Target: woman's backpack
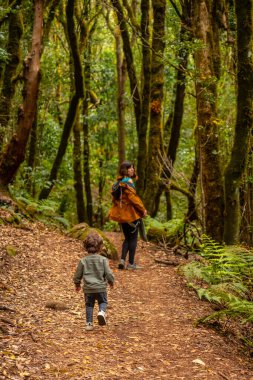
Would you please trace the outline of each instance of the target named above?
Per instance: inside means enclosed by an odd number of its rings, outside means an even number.
[[[122,192],[123,190],[121,185],[120,187],[120,181],[121,180],[117,181],[112,185],[112,188],[111,193],[114,199],[116,200],[120,200],[122,196]]]

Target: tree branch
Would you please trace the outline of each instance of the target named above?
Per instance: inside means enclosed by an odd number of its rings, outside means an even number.
[[[182,21],[183,17],[182,15],[181,15],[179,10],[177,6],[173,0],[170,0],[171,3],[174,9],[178,16]]]

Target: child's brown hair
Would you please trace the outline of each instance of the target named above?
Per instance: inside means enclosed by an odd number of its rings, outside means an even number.
[[[101,236],[98,234],[94,232],[92,232],[87,236],[83,242],[84,247],[87,251],[89,253],[95,253],[100,251],[103,244],[103,240]]]

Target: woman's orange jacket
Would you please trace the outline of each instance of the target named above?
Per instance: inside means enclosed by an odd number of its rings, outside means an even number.
[[[117,200],[113,199],[113,205],[109,212],[109,218],[120,223],[130,223],[134,221],[143,217],[146,210],[140,198],[136,193],[136,190],[125,183],[119,183],[122,188],[122,194],[121,199]]]

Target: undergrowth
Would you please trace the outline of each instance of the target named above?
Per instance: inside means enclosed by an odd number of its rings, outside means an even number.
[[[197,324],[204,323],[227,323],[227,321],[233,319],[236,323],[240,331],[240,337],[248,346],[253,348],[253,287],[253,251],[240,246],[222,246],[217,243],[207,236],[203,235],[199,253],[200,257],[200,261],[193,261],[186,265],[181,267],[180,270],[187,278],[189,286],[193,288],[197,293],[200,299],[204,299],[212,303],[216,311],[198,320]],[[247,336],[243,336],[243,330],[247,332]]]
[[[51,200],[40,200],[36,201],[32,198],[21,196],[14,198],[20,208],[24,211],[24,213],[30,215],[28,216],[34,220],[37,220],[47,225],[55,226],[61,229],[66,229],[70,227],[68,220],[62,215],[60,215],[57,203]]]

